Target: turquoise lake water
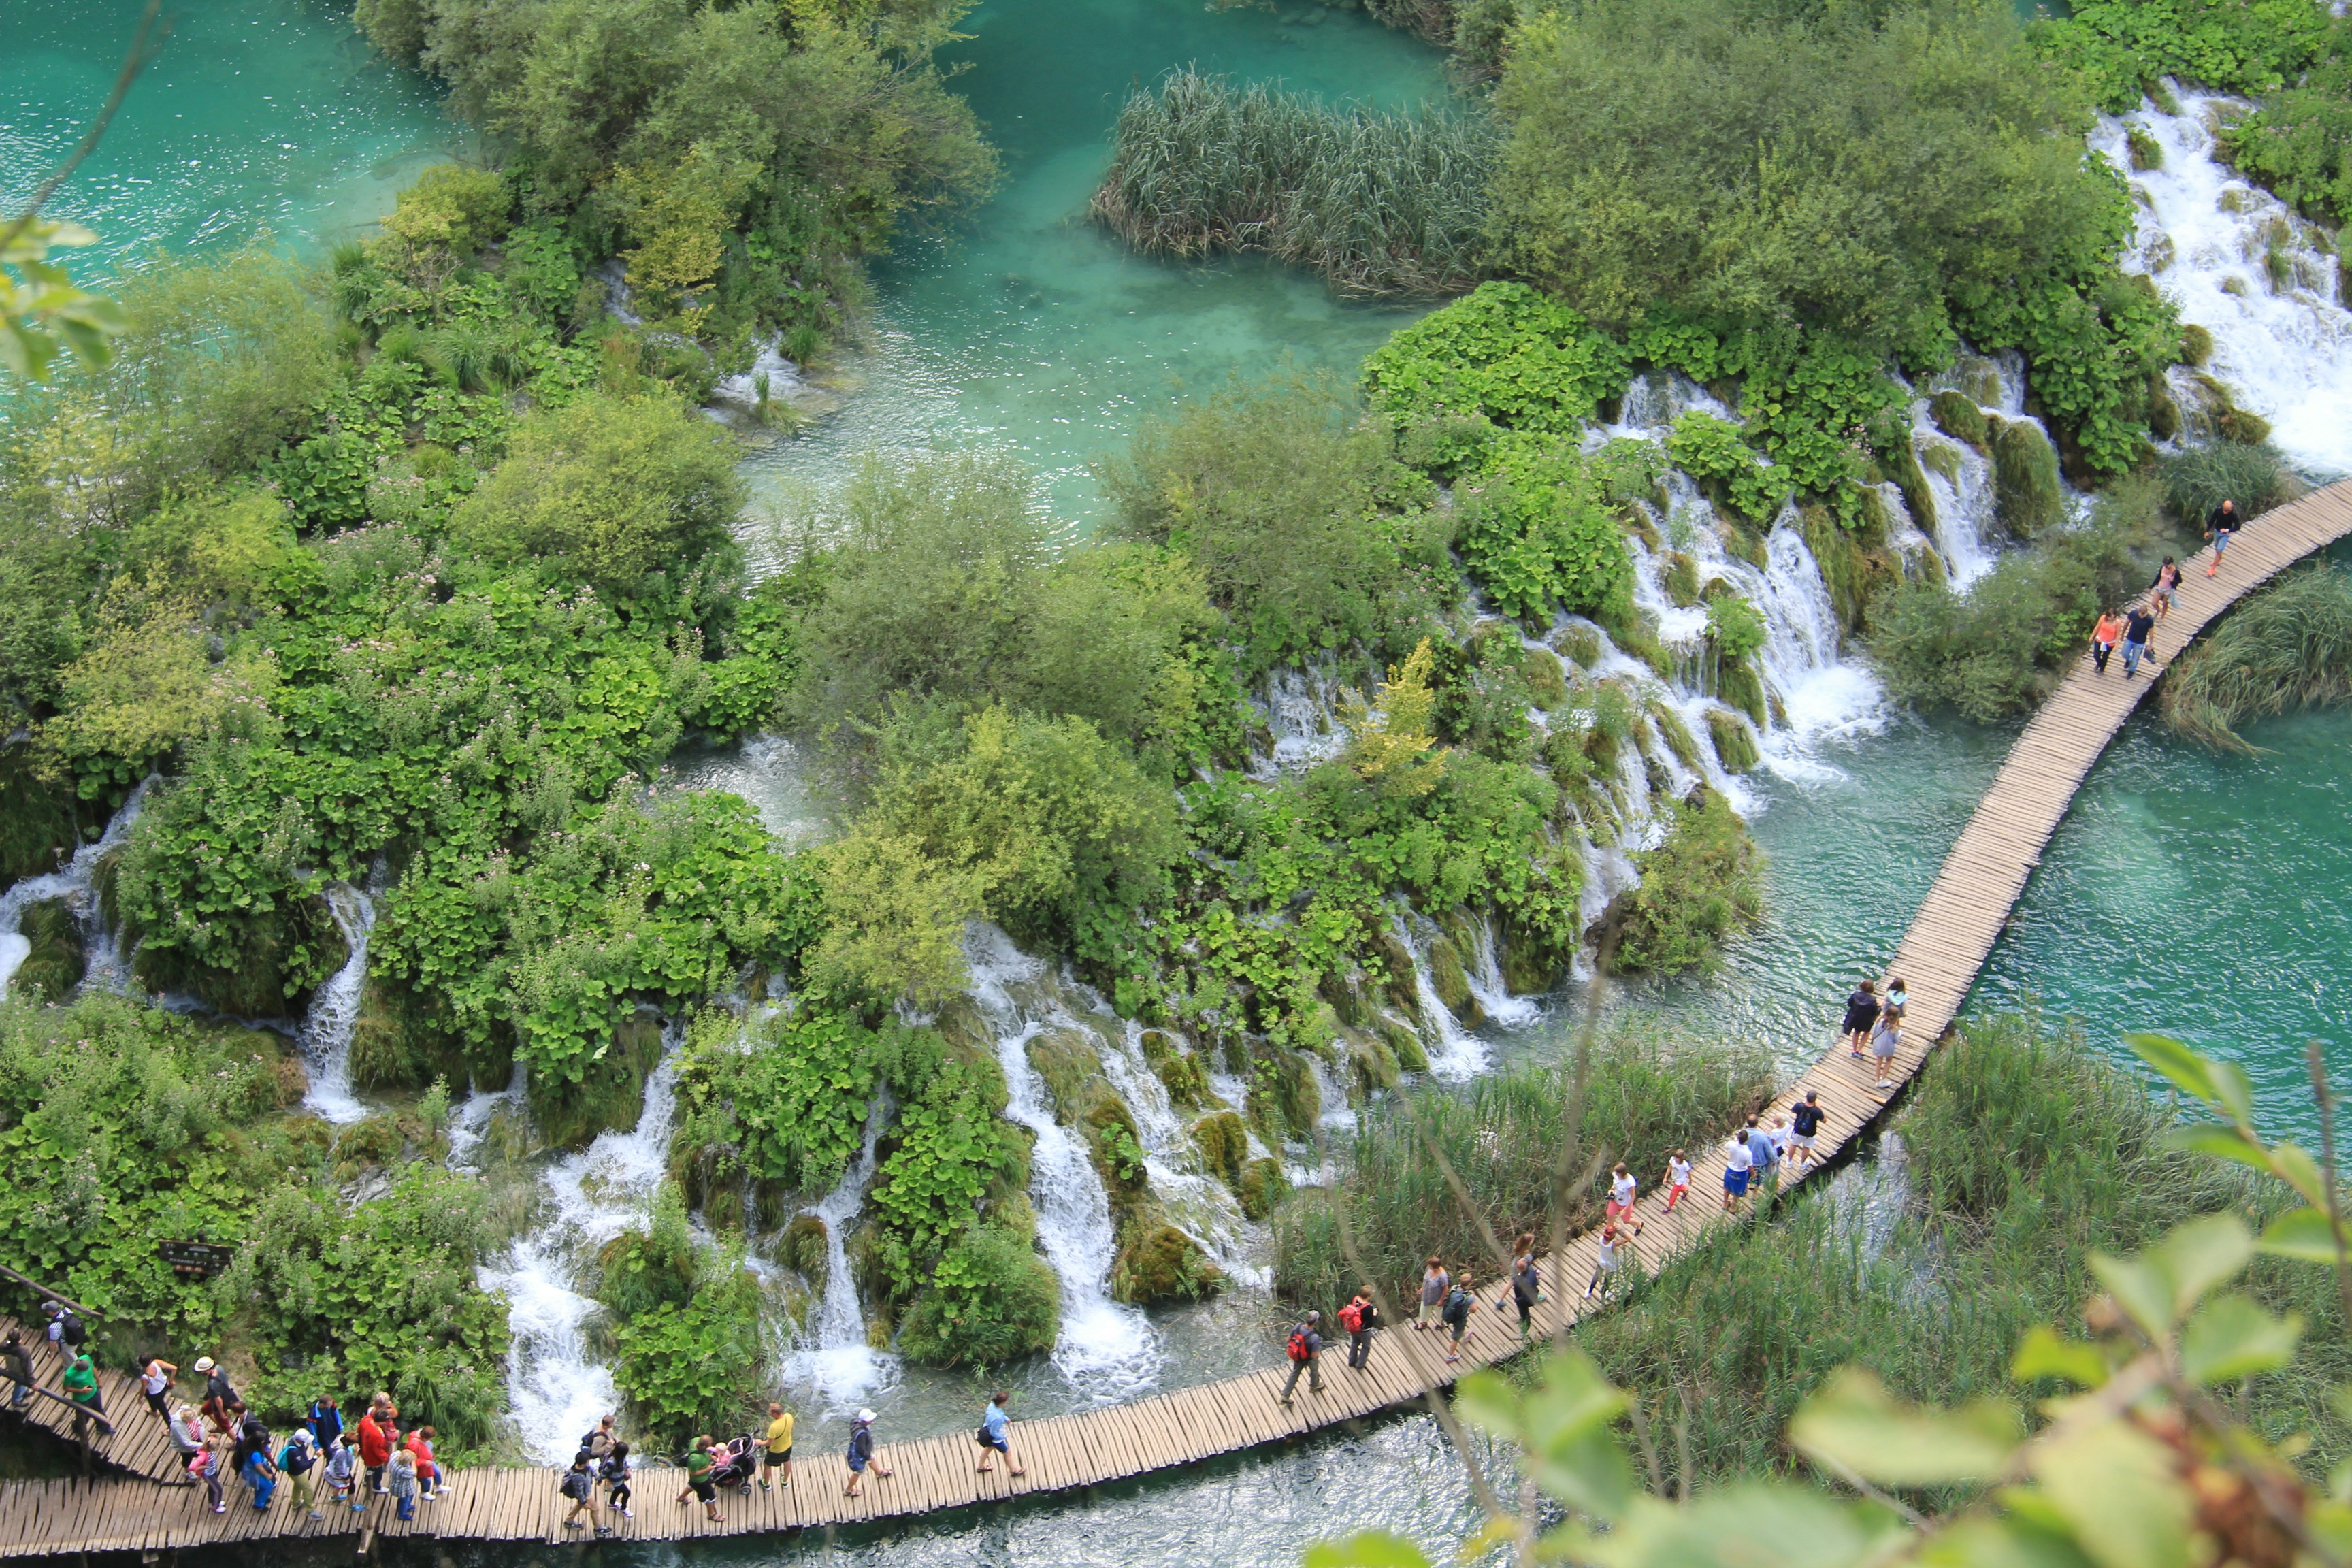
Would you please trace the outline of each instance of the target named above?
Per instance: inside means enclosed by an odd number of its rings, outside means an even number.
[[[1249,260],[1169,266],[1130,258],[1082,217],[1123,93],[1182,63],[1393,103],[1444,90],[1432,53],[1356,16],[1297,4],[1210,12],[1196,0],[992,0],[970,18],[960,79],[1006,158],[1008,187],[959,235],[911,244],[876,269],[879,300],[873,349],[842,367],[855,393],[832,420],[761,459],[761,483],[821,482],[861,449],[985,440],[1011,444],[1040,469],[1063,516],[1081,521],[1096,504],[1085,464],[1121,443],[1140,416],[1223,380],[1290,363],[1346,371],[1410,312],[1341,305],[1311,279]],[[2303,1042],[2323,1038],[2339,1069],[2352,1069],[2352,801],[2346,798],[2352,714],[2273,720],[2249,731],[2261,754],[2220,757],[2172,742],[2150,716],[2137,718],[2092,775],[1969,1004],[1974,1010],[2027,1004],[2083,1019],[2088,1049],[2111,1050],[2125,1029],[2172,1030],[2247,1063],[2273,1126],[2306,1127]],[[192,4],[108,141],[54,209],[100,228],[103,263],[240,240],[260,228],[310,248],[369,222],[404,179],[456,140],[430,92],[370,59],[343,19],[299,0]],[[1819,1047],[1852,978],[1884,960],[2008,746],[2011,731],[1899,720],[1880,734],[1823,750],[1836,775],[1820,783],[1762,782],[1756,833],[1769,858],[1769,921],[1711,984],[1639,989],[1624,999],[1764,1040],[1793,1060]],[[1289,1564],[1317,1537],[1387,1524],[1444,1549],[1471,1523],[1463,1470],[1426,1418],[1407,1418],[1075,1500],[834,1539],[698,1546],[695,1561],[750,1564],[827,1557],[857,1563]],[[16,0],[0,8],[0,197],[28,190],[102,97],[139,7],[129,0]],[[464,1548],[455,1560],[512,1568],[546,1559],[539,1552]],[[603,1553],[605,1562],[668,1563],[687,1553],[649,1547]],[[433,1560],[386,1542],[392,1560]]]

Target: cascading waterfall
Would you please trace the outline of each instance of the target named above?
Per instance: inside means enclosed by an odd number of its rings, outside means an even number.
[[[1142,1026],[1117,1018],[1113,1009],[1090,989],[1079,986],[1079,993],[1092,1001],[1098,1026],[1092,1030],[1101,1044],[1098,1056],[1106,1078],[1132,1112],[1145,1153],[1148,1179],[1170,1222],[1191,1236],[1228,1276],[1243,1283],[1264,1287],[1269,1272],[1246,1256],[1247,1223],[1235,1198],[1223,1181],[1185,1167],[1195,1161],[1189,1128],[1174,1109],[1165,1087],[1142,1053]]]
[[[1035,1134],[1030,1194],[1036,1211],[1038,1245],[1061,1282],[1062,1315],[1052,1360],[1075,1390],[1097,1403],[1110,1403],[1152,1385],[1165,1357],[1160,1337],[1140,1310],[1112,1300],[1106,1288],[1118,1247],[1107,1194],[1086,1148],[1052,1115],[1042,1079],[1027,1059],[1026,1044],[1050,1025],[1016,1002],[1007,986],[1036,979],[1044,966],[1019,952],[999,929],[976,922],[966,938],[972,996],[993,1031],[1008,1089],[1007,1116]]]
[[[2217,114],[2246,107],[2237,100],[2174,88],[2181,112],[2167,114],[2147,104],[2126,117],[2101,120],[2090,145],[2123,172],[2140,198],[2135,247],[2124,265],[2147,274],[2188,321],[2207,328],[2214,341],[2208,374],[2228,384],[2238,405],[2272,422],[2272,439],[2302,467],[2325,476],[2352,472],[2352,318],[2338,297],[2336,258],[2314,243],[2315,231],[2275,197],[2239,177],[2217,158],[2212,127]],[[2133,171],[2125,137],[2136,126],[2161,148],[2160,167]]]
[[[1463,954],[1465,978],[1471,992],[1490,1019],[1506,1029],[1527,1027],[1540,1016],[1541,1008],[1533,999],[1511,994],[1500,971],[1492,922],[1484,915],[1474,915],[1470,921],[1473,939],[1472,950]]]
[[[1282,669],[1270,676],[1264,700],[1253,701],[1262,713],[1273,740],[1271,753],[1255,761],[1252,772],[1269,780],[1282,773],[1301,771],[1337,754],[1345,746],[1349,733],[1334,713],[1332,682],[1319,672]]]
[[[1933,538],[1946,566],[1949,586],[1963,593],[1993,568],[2001,531],[1994,513],[1994,486],[1990,459],[1969,446],[1942,434],[1928,416],[1929,400],[1922,396],[1911,405],[1913,447],[1935,509]]]
[[[1391,930],[1412,955],[1414,987],[1432,1077],[1449,1082],[1465,1082],[1485,1070],[1493,1059],[1486,1044],[1460,1024],[1436,990],[1427,955],[1428,932],[1434,930],[1401,902],[1391,910]]]
[[[845,1249],[845,1237],[856,1219],[876,1169],[877,1144],[893,1110],[887,1092],[878,1092],[870,1107],[860,1153],[825,1198],[803,1213],[819,1219],[825,1230],[827,1269],[816,1315],[803,1329],[785,1366],[787,1381],[811,1388],[828,1413],[850,1412],[897,1380],[898,1358],[871,1348],[862,1306]]]
[[[483,1289],[506,1294],[512,1340],[507,1376],[510,1407],[530,1458],[544,1464],[568,1461],[579,1436],[620,1405],[620,1394],[609,1368],[591,1358],[583,1328],[597,1304],[582,1290],[601,1247],[646,1219],[666,1166],[676,1112],[676,1079],[684,1028],[666,1021],[661,1058],[646,1082],[642,1112],[632,1131],[602,1132],[586,1150],[559,1158],[542,1175],[542,1222],[514,1243],[502,1267],[481,1268]]]
[[[103,859],[122,844],[140,813],[145,795],[153,779],[152,775],[135,785],[96,841],[79,847],[60,870],[22,879],[0,893],[0,996],[5,996],[8,982],[30,952],[30,942],[20,933],[25,911],[38,904],[62,899],[73,914],[83,936],[89,968],[84,984],[119,990],[127,977],[112,933],[106,926],[93,885]]]
[[[346,963],[317,989],[297,1036],[310,1076],[304,1106],[331,1123],[346,1124],[365,1119],[369,1110],[352,1091],[349,1057],[366,976],[369,942],[377,910],[368,892],[347,883],[331,885],[326,893],[332,917],[351,949]]]

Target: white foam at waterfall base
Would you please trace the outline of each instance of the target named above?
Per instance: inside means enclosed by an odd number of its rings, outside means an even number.
[[[1492,1058],[1485,1042],[1462,1026],[1436,992],[1426,954],[1428,942],[1422,920],[1402,907],[1391,910],[1391,930],[1412,955],[1415,990],[1424,1037],[1434,1037],[1434,1044],[1426,1049],[1431,1076],[1444,1081],[1465,1082],[1485,1071]]]
[[[304,1106],[331,1124],[348,1124],[365,1119],[370,1110],[352,1092],[349,1054],[366,977],[368,944],[376,916],[375,905],[367,892],[343,882],[328,888],[326,894],[331,914],[350,950],[345,963],[317,988],[297,1037],[309,1073]]]
[[[1541,1007],[1535,1000],[1512,994],[1501,974],[1492,924],[1486,918],[1473,918],[1474,951],[1464,955],[1465,978],[1472,993],[1490,1019],[1506,1029],[1518,1029],[1531,1025],[1540,1016]]]
[[[530,1458],[541,1463],[568,1462],[579,1436],[620,1405],[620,1394],[609,1368],[590,1357],[583,1327],[597,1305],[581,1289],[603,1245],[649,1217],[651,1201],[665,1170],[676,1109],[676,1079],[683,1030],[666,1023],[661,1059],[646,1079],[643,1109],[634,1129],[602,1132],[586,1149],[557,1159],[542,1174],[541,1222],[514,1243],[502,1265],[480,1269],[481,1286],[507,1297],[512,1342],[507,1375],[510,1409]]]
[[[2335,297],[2335,261],[2309,243],[2309,232],[2277,198],[2239,178],[2216,158],[2210,117],[2245,107],[2235,100],[2177,89],[2181,113],[2166,115],[2149,105],[2122,119],[2103,119],[2091,138],[2091,146],[2121,170],[2141,196],[2135,247],[2124,265],[2148,274],[2186,321],[2207,328],[2215,345],[2207,372],[2229,385],[2237,405],[2272,422],[2272,439],[2300,466],[2322,477],[2352,473],[2352,319]],[[2126,127],[2138,126],[2162,149],[2161,168],[2132,172],[2126,140]],[[2293,275],[2274,282],[2265,262],[2275,239]]]
[[[784,1366],[787,1383],[808,1388],[829,1414],[848,1414],[898,1380],[898,1359],[872,1348],[845,1247],[845,1237],[859,1213],[876,1168],[878,1140],[891,1115],[887,1092],[879,1092],[870,1106],[860,1153],[826,1197],[804,1213],[817,1218],[825,1228],[827,1268],[817,1312],[802,1331]]]
[[[1153,1385],[1165,1356],[1160,1338],[1142,1311],[1110,1300],[1106,1288],[1117,1245],[1106,1192],[1086,1150],[1050,1113],[1042,1079],[1027,1059],[1026,1044],[1047,1026],[1016,1002],[1008,987],[1038,977],[1043,966],[1018,951],[1000,929],[975,921],[965,938],[973,998],[994,1032],[1008,1089],[1007,1115],[1035,1134],[1030,1193],[1037,1218],[1037,1242],[1061,1284],[1062,1313],[1052,1361],[1073,1390],[1095,1403],[1111,1403]]]
[[[97,841],[79,847],[67,865],[57,871],[22,879],[0,893],[0,997],[5,997],[9,981],[30,953],[30,942],[20,933],[25,911],[37,904],[63,899],[80,927],[89,959],[89,979],[104,985],[116,980],[120,963],[110,933],[104,927],[93,885],[101,860],[122,843],[140,813],[145,795],[153,779],[152,775],[135,785]]]

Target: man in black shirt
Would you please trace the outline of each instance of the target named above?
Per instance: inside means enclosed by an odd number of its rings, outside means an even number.
[[[2242,525],[2242,519],[2231,500],[2224,499],[2210,517],[2205,535],[2213,543],[2213,559],[2208,565],[2207,576],[2213,577],[2228,545],[2231,533]]]
[[[1819,1162],[1814,1147],[1814,1138],[1824,1114],[1818,1103],[1818,1091],[1809,1090],[1803,1100],[1791,1109],[1790,1165],[1801,1170]]]
[[[2147,646],[2152,635],[2155,618],[2145,605],[2137,605],[2127,613],[2124,636],[2123,651],[2126,679],[2132,679],[2144,657],[2152,671],[2159,668],[2153,658],[2147,656]]]

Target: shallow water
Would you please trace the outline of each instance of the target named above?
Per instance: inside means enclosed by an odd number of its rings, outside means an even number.
[[[754,464],[761,487],[838,478],[863,451],[921,449],[937,443],[1009,446],[1039,472],[1059,517],[1083,521],[1099,506],[1087,464],[1124,445],[1140,416],[1240,375],[1261,376],[1287,363],[1345,374],[1417,310],[1342,304],[1316,279],[1249,257],[1192,265],[1141,259],[1086,217],[1086,205],[1109,160],[1108,131],[1128,91],[1180,65],[1389,104],[1413,103],[1445,92],[1436,53],[1356,12],[1291,0],[1213,11],[1200,0],[992,0],[972,14],[946,63],[970,67],[957,80],[1004,158],[1007,185],[960,234],[907,244],[874,269],[878,296],[871,350],[845,359],[837,377],[853,395],[839,413]]]

